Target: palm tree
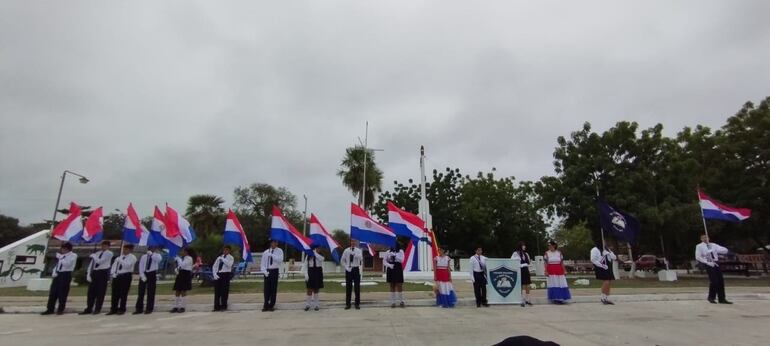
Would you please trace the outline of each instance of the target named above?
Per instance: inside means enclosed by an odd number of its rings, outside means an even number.
[[[365,203],[364,208],[368,209],[374,204],[374,198],[376,193],[382,191],[382,183],[383,173],[376,165],[374,161],[374,153],[370,148],[366,154],[363,146],[354,146],[346,149],[345,156],[342,161],[340,170],[338,170],[337,175],[342,178],[342,183],[352,194],[358,198],[358,204],[361,205],[364,201],[361,192],[363,186],[364,162],[364,156],[366,156],[366,176]]]
[[[224,226],[223,222],[225,215],[225,211],[222,205],[224,201],[221,197],[214,195],[201,194],[194,195],[189,198],[186,211],[186,215],[192,226],[199,234],[205,236],[209,234],[218,232],[222,230]]]

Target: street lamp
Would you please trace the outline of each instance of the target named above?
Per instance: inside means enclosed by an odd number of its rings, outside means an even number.
[[[64,170],[61,176],[61,181],[59,189],[55,207],[52,218],[51,225],[51,229],[52,231],[55,225],[56,217],[58,210],[61,196],[65,179],[67,174],[70,174],[79,177],[79,182],[82,184],[87,184],[89,181],[89,179],[82,175],[68,170]]]
[[[373,152],[378,151],[384,151],[384,149],[372,149],[368,148],[368,121],[366,121],[365,137],[362,142],[359,136],[358,140],[360,145],[364,148],[363,177],[361,203],[361,207],[366,210],[367,209],[365,205],[366,201],[366,182],[367,160],[368,150]]]

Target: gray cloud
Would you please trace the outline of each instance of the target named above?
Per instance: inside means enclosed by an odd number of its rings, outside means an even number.
[[[622,3],[613,1],[565,2],[499,2],[482,7],[462,2],[296,2],[265,5],[252,2],[47,2],[6,1],[0,4],[0,210],[27,223],[50,217],[61,170],[69,169],[88,175],[93,181],[85,186],[69,180],[62,199],[122,210],[133,200],[142,215],[150,215],[152,205],[168,202],[182,210],[189,194],[214,192],[231,204],[233,187],[264,181],[310,197],[310,208],[331,228],[347,228],[349,195],[335,174],[345,148],[363,136],[364,122],[370,121],[370,145],[386,150],[377,154],[387,184],[417,176],[419,145],[427,146],[429,168],[458,167],[470,174],[496,166],[499,174],[532,180],[551,173],[551,156],[557,135],[567,135],[589,120],[600,131],[620,120],[636,120],[645,128],[661,121],[671,135],[686,125],[718,126],[745,101],[761,99],[769,94],[770,24],[765,18],[770,6],[766,1],[705,1]]]

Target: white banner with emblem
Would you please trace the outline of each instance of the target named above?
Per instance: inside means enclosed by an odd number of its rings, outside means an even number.
[[[508,258],[487,258],[486,262],[487,280],[487,299],[489,304],[520,304],[522,299],[521,293],[520,264],[519,260],[515,260]]]

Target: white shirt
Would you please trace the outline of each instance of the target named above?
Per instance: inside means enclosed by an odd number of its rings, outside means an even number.
[[[226,255],[222,254],[216,259],[212,267],[212,274],[214,279],[218,279],[218,273],[231,273],[234,262],[233,256],[229,254]],[[221,265],[221,270],[220,268]]]
[[[404,253],[401,249],[397,252],[387,251],[385,256],[383,259],[383,266],[387,268],[392,269],[395,267],[394,263],[391,263],[391,259],[395,262],[401,263],[403,267],[404,257]]]
[[[309,280],[308,272],[309,268],[323,268],[323,263],[325,259],[320,253],[313,252],[314,256],[308,256],[304,262],[301,269],[304,275],[305,281]]]
[[[183,258],[178,256],[174,258],[177,265],[177,270],[181,270],[192,271],[193,269],[193,264],[194,266],[193,260],[191,256],[186,256]]]
[[[270,248],[264,251],[262,256],[261,263],[261,271],[266,274],[268,270],[280,269],[284,259],[284,255],[282,249],[277,247],[275,248]]]
[[[719,245],[715,243],[706,243],[702,242],[696,245],[695,252],[695,259],[699,262],[711,267],[718,266],[718,254],[728,254],[728,249]]]
[[[518,260],[520,261],[520,268],[522,268],[529,267],[529,263],[523,263],[522,260],[521,256],[520,256],[518,251],[516,251],[512,254],[511,259]],[[529,257],[528,253],[524,252],[524,256],[529,260],[530,257]]]
[[[439,269],[447,269],[451,271],[451,268],[450,263],[451,259],[447,256],[443,256],[438,256],[434,258],[436,264],[436,268]]]
[[[593,247],[590,252],[590,259],[592,263],[598,267],[605,269],[608,269],[607,258],[613,261],[617,259],[616,255],[611,251],[607,250],[601,251],[597,247]]]
[[[119,275],[124,274],[129,274],[133,273],[135,264],[138,262],[136,258],[133,254],[124,255],[118,256],[112,265],[111,272],[113,278]]]
[[[350,272],[354,268],[359,267],[359,268],[363,266],[363,254],[361,248],[355,248],[347,247],[343,252],[341,260],[341,263],[347,272]],[[351,254],[353,258],[351,259]]]
[[[91,264],[89,267],[89,271],[92,270],[99,270],[110,269],[113,256],[114,256],[113,252],[109,250],[100,250],[88,256],[92,259]]]
[[[139,262],[138,270],[141,280],[145,281],[146,279],[145,273],[157,272],[159,264],[162,260],[162,256],[160,254],[149,251],[141,256]],[[149,269],[147,266],[148,259],[152,259],[149,263]]]
[[[56,257],[58,261],[56,266],[52,274],[53,278],[57,276],[59,272],[71,272],[74,270],[77,260],[77,255],[71,251],[65,254],[56,253]]]

